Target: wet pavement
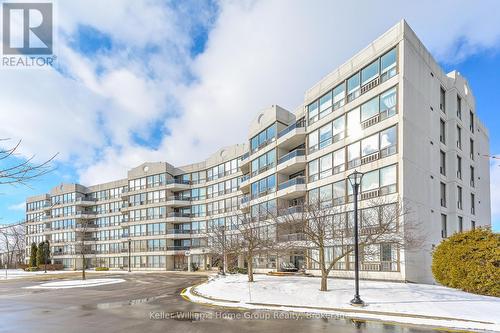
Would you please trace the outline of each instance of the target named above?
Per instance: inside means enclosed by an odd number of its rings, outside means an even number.
[[[27,289],[23,287],[36,285],[42,282],[23,279],[0,282],[0,332],[69,332],[73,333],[84,332],[178,332],[182,333],[195,332],[209,333],[214,332],[278,332],[282,333],[303,332],[399,332],[404,333],[435,332],[439,331],[419,327],[403,326],[373,322],[359,322],[343,318],[309,318],[284,312],[262,311],[230,310],[195,304],[185,300],[179,295],[183,288],[205,281],[206,277],[189,274],[170,273],[146,274],[134,274],[110,274],[106,277],[125,278],[126,282],[95,287],[49,290]]]

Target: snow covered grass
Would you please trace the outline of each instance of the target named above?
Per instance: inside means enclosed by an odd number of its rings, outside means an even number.
[[[230,275],[230,276],[211,279],[206,283],[196,287],[191,295],[192,300],[217,304],[217,301],[197,296],[197,295],[219,300],[219,305],[253,308],[266,308],[266,304],[272,307],[278,306],[292,311],[311,312],[312,307],[317,312],[339,311],[346,316],[349,312],[355,317],[372,318],[402,322],[468,329],[500,330],[500,298],[476,295],[449,288],[432,285],[372,281],[360,281],[360,296],[368,305],[362,308],[354,307],[349,304],[354,294],[354,281],[343,279],[329,279],[329,292],[319,292],[320,278],[302,277],[274,277],[256,274],[254,283],[248,283],[246,275]]]
[[[7,275],[5,269],[1,269],[0,272],[0,280],[6,280],[15,279],[34,276],[38,275],[70,273],[74,271],[66,271],[62,270],[58,271],[48,271],[45,274],[43,270],[39,271],[32,271],[34,272],[25,271],[21,269],[7,269]]]
[[[124,279],[115,278],[113,279],[97,279],[75,280],[66,280],[44,283],[39,285],[27,287],[25,288],[32,289],[64,289],[73,288],[92,287],[111,284],[126,282]]]

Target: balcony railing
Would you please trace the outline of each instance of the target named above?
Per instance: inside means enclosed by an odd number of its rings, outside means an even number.
[[[166,233],[171,234],[191,234],[191,230],[175,229],[170,229],[166,231],[168,232]]]
[[[279,235],[278,237],[278,241],[281,242],[301,241],[307,240],[306,239],[306,235],[302,233],[295,233],[293,234]]]
[[[189,213],[175,212],[171,212],[167,214],[167,217],[184,217],[188,218],[193,217],[193,214]]]
[[[305,177],[299,176],[301,177],[296,177],[287,181],[284,182],[278,185],[278,190],[282,190],[284,189],[292,186],[297,185],[305,184]]]
[[[281,157],[278,161],[278,165],[287,161],[295,157],[301,156],[305,156],[305,149],[298,149],[294,150]]]
[[[168,246],[167,249],[169,251],[185,251],[190,249],[192,247],[190,246]]]
[[[282,130],[278,133],[278,138],[279,138],[285,135],[291,131],[297,128],[304,128],[305,126],[305,122],[303,119],[302,121],[296,122]]]

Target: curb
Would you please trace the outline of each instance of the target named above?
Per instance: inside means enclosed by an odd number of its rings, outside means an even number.
[[[490,322],[460,319],[462,318],[438,317],[422,315],[416,315],[401,313],[374,311],[367,310],[305,306],[286,305],[269,303],[243,302],[222,299],[204,295],[197,291],[195,288],[210,281],[205,281],[182,290],[180,294],[185,300],[202,305],[208,305],[216,307],[249,310],[254,310],[258,309],[295,312],[300,313],[309,313],[307,310],[339,313],[343,314],[346,318],[357,320],[374,321],[400,325],[403,324],[410,326],[423,325],[451,332],[478,331],[491,331],[493,327],[475,328],[475,329],[445,325],[445,323],[438,323],[441,321],[451,321],[463,323],[472,323],[482,325],[488,325],[496,326],[497,324]],[[403,318],[438,321],[436,324],[415,324],[411,322],[402,321],[397,319],[403,317]],[[225,305],[213,304],[217,302],[226,303]],[[200,298],[206,301],[200,301],[193,298]],[[245,307],[245,305],[253,306],[251,308]]]

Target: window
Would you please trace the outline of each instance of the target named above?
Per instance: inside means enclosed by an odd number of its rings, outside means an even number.
[[[332,154],[328,154],[320,158],[320,179],[327,177],[331,175],[332,175]]]
[[[378,58],[377,60],[373,62],[362,70],[361,73],[361,87],[378,77],[379,71],[379,63]]]
[[[381,119],[384,119],[392,116],[396,114],[396,108],[397,100],[396,87],[394,87],[385,92],[380,95],[380,107],[379,105],[381,115]]]
[[[470,157],[473,161],[474,159],[474,143],[473,139],[470,139]]]
[[[311,153],[317,150],[318,150],[318,134],[319,130],[315,130],[315,131],[309,134],[308,137],[308,145],[309,153]]]
[[[441,214],[441,234],[442,238],[446,238],[447,236],[447,216],[445,214]]]
[[[346,190],[345,185],[346,187],[346,182],[347,181],[343,180],[333,184],[333,204],[335,205],[339,205],[345,203]]]
[[[323,148],[331,144],[332,142],[332,123],[328,123],[328,124],[324,126],[319,129],[319,149]]]
[[[446,153],[444,151],[440,151],[440,172],[442,175],[446,175]]]
[[[353,140],[362,136],[362,130],[360,122],[360,108],[358,107],[354,109],[347,113],[347,130],[348,136],[350,136]]]
[[[377,189],[379,188],[379,170],[375,170],[364,174],[363,179],[362,177],[361,190],[363,192],[365,192]]]
[[[342,116],[333,121],[332,124],[332,130],[333,142],[337,142],[345,137],[344,132],[345,134],[345,118],[346,117]]]
[[[473,187],[475,186],[475,171],[473,166],[470,166],[470,186]]]
[[[319,112],[320,110],[319,119],[321,119],[322,118],[332,111],[332,94],[330,91],[319,99]]]
[[[256,198],[273,192],[276,190],[276,179],[274,174],[253,183],[252,182],[251,188],[252,194],[252,198]]]
[[[318,120],[318,101],[316,101],[308,105],[308,118],[309,124],[311,124]]]
[[[441,182],[440,185],[440,202],[442,207],[446,207],[446,184]]]
[[[462,179],[462,159],[461,157],[457,155],[457,177],[458,179]]]
[[[462,187],[458,186],[457,187],[457,207],[458,209],[462,209],[463,205],[462,204]]]
[[[366,120],[375,116],[379,113],[379,100],[378,96],[365,103],[361,106],[361,122],[363,122]]]
[[[460,126],[457,126],[457,147],[460,149],[462,149],[462,130]]]
[[[443,110],[441,111],[446,112],[446,99],[445,97],[446,93],[443,87],[440,87],[440,110]]]
[[[460,234],[463,230],[463,217],[459,216],[458,217],[458,227],[457,229]]]
[[[348,169],[353,168],[361,164],[360,157],[360,144],[361,143],[357,142],[352,144],[347,147]]]
[[[309,170],[308,171],[309,181],[315,181],[319,179],[319,167],[318,169],[319,160],[317,159],[310,162],[309,162],[308,166]]]
[[[380,170],[380,185],[382,193],[380,194],[387,194],[396,192],[397,174],[397,170],[396,165],[390,165],[392,166],[385,167],[381,169]]]
[[[378,152],[379,148],[379,134],[375,134],[362,140],[361,145],[361,149],[362,157]]]
[[[351,77],[347,80],[347,94],[348,102],[349,102],[360,96],[360,77],[359,72]]]
[[[475,194],[473,193],[470,194],[471,210],[471,214],[474,215],[475,215]]]
[[[274,140],[276,136],[276,124],[273,124],[267,128],[259,133],[259,134],[253,137],[250,142],[251,144],[251,148],[252,152],[253,152],[263,147]],[[221,165],[223,170],[224,166],[225,165]],[[214,172],[214,177],[217,172]]]
[[[471,221],[471,230],[475,230],[476,226],[476,222],[475,221]]]
[[[252,176],[254,176],[271,168],[275,166],[276,160],[276,153],[275,149],[272,150],[264,154],[253,160],[252,160],[251,164],[251,168]]]
[[[320,187],[319,192],[319,198],[321,202],[322,207],[326,207],[331,206],[332,200],[332,194],[333,196],[332,189],[332,185],[330,184],[328,185],[327,185]]]
[[[391,155],[397,152],[397,130],[396,126],[393,126],[381,132],[380,133],[380,143],[381,157],[383,157]]]
[[[345,104],[345,84],[343,81],[343,83],[339,85],[333,89],[333,108],[334,110],[337,109]]]
[[[385,54],[381,57],[380,62],[381,81],[383,82],[394,76],[396,73],[396,63],[397,59],[396,48],[393,48],[393,49]]]
[[[333,174],[336,174],[341,172],[345,170],[345,152],[344,148],[343,148],[333,152]]]
[[[462,101],[459,95],[457,93],[457,102],[456,100],[457,106],[457,116],[461,121],[462,117]]]
[[[440,142],[444,144],[446,144],[446,132],[445,121],[442,119],[440,119]]]
[[[472,109],[469,113],[469,127],[471,132],[474,133],[474,115],[472,111]]]

